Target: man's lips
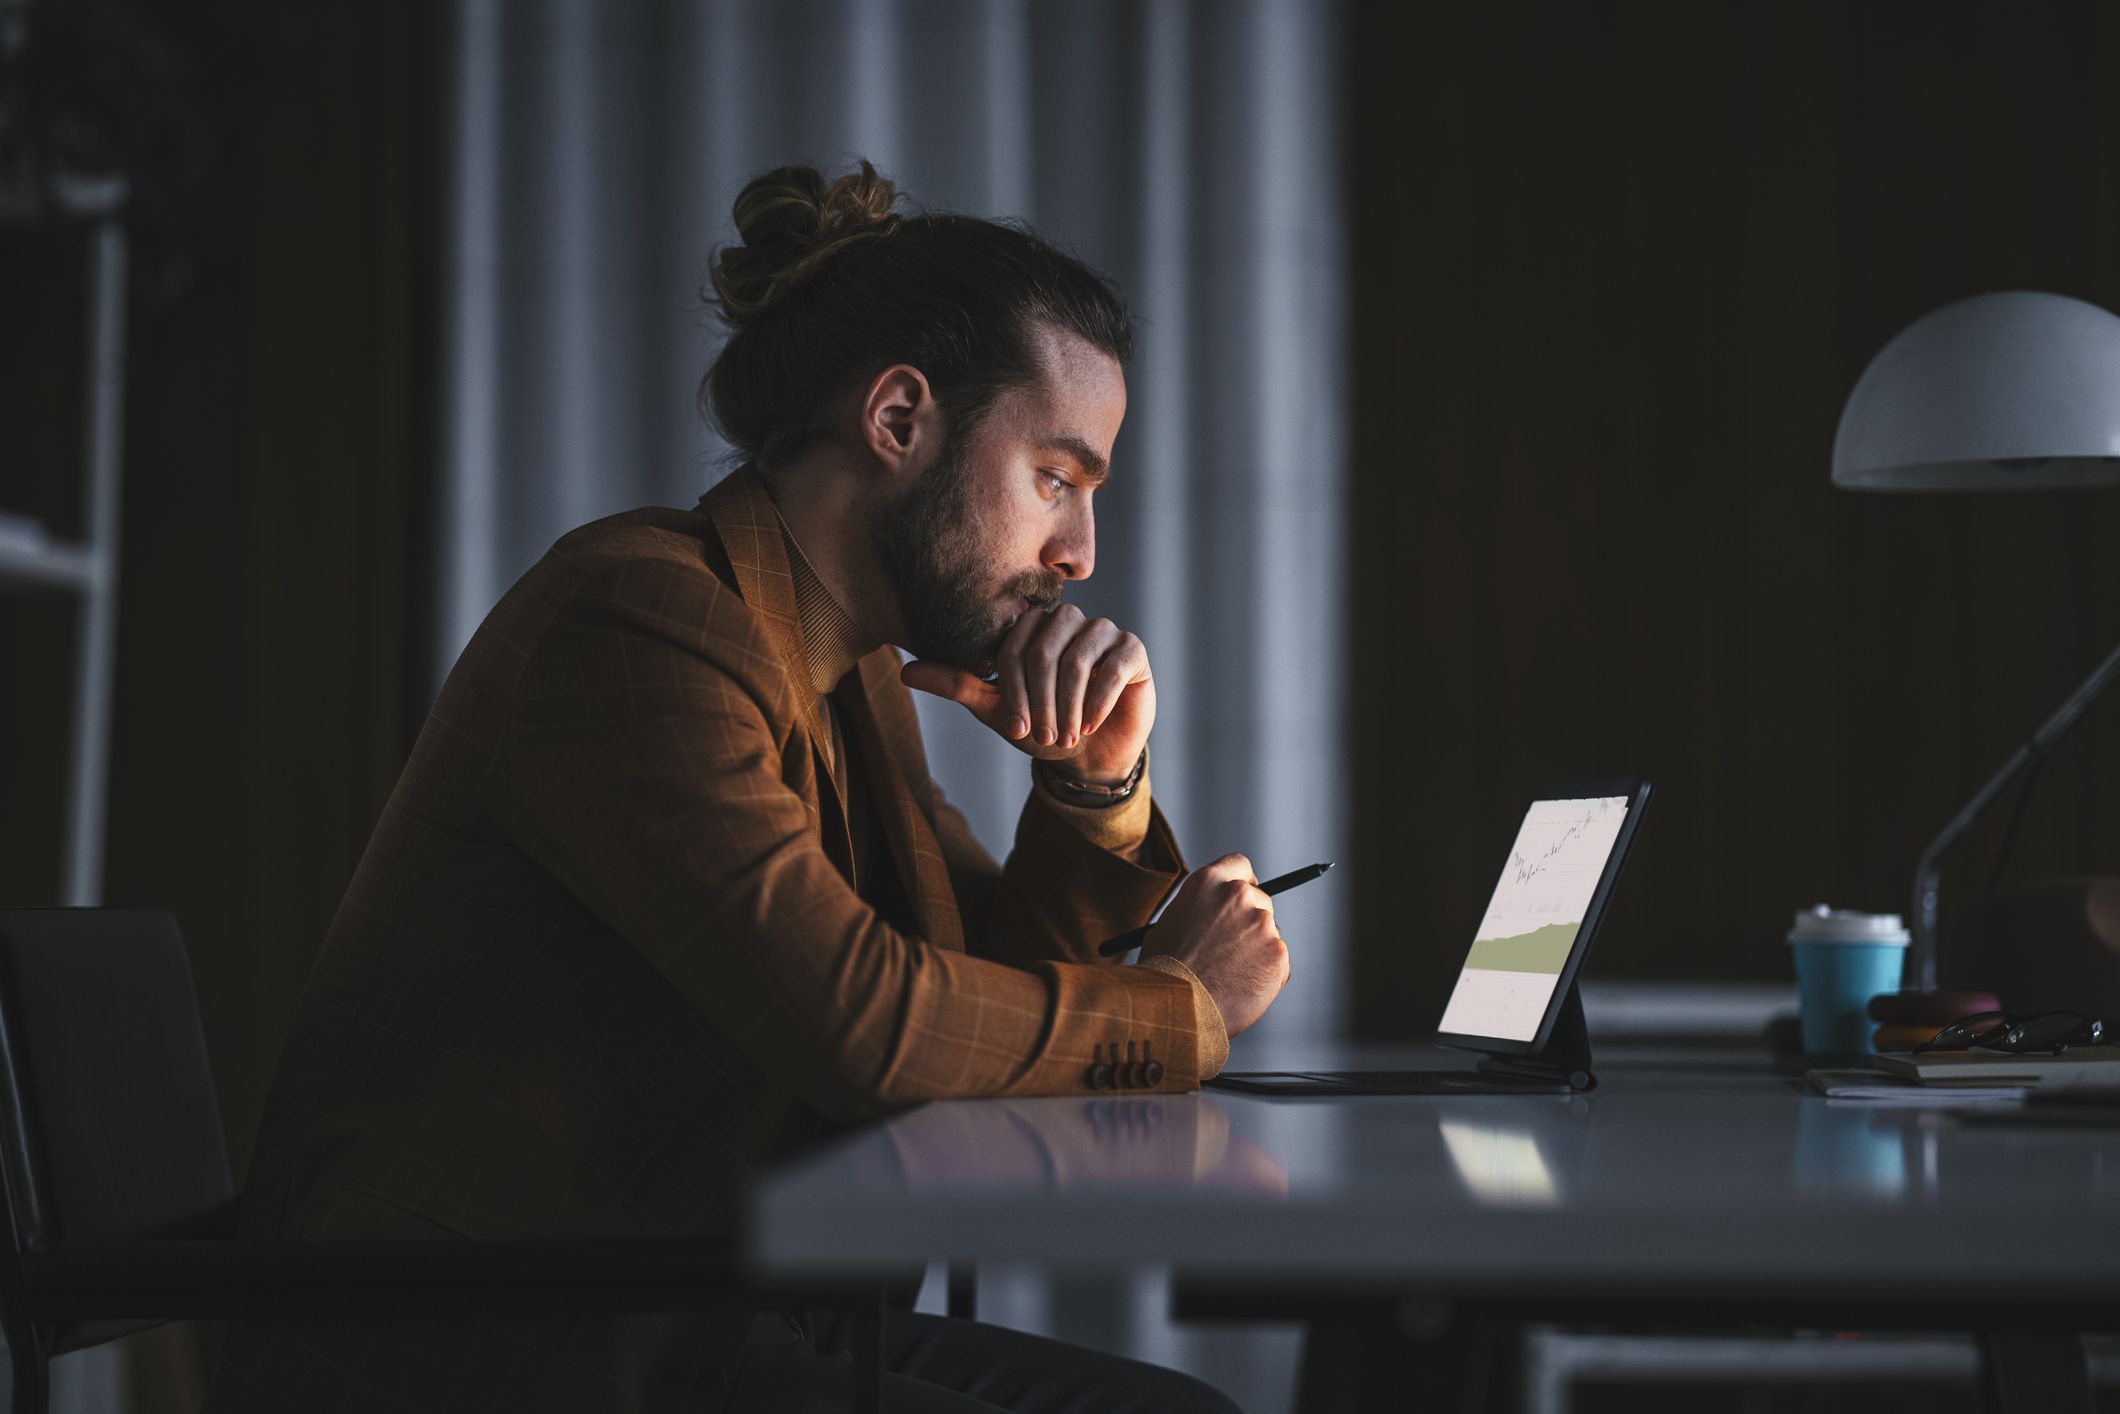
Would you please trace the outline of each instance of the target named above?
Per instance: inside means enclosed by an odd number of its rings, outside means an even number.
[[[1025,595],[1019,591],[1015,598],[1022,607],[1021,612],[1027,612],[1034,609],[1040,612],[1048,612],[1060,603],[1062,594],[1056,585],[1051,591]]]
[[[1035,592],[1027,594],[1021,591],[1005,592],[1002,599],[1008,619],[1011,625],[1030,612],[1048,613],[1062,600],[1057,586],[1051,593]]]

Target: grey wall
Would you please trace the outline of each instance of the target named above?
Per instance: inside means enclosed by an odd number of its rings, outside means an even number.
[[[727,212],[749,175],[797,159],[836,170],[865,155],[921,204],[1027,220],[1120,282],[1142,323],[1113,483],[1099,495],[1100,567],[1076,598],[1143,635],[1159,676],[1154,787],[1193,859],[1246,851],[1263,875],[1339,854],[1343,836],[1343,240],[1337,184],[1335,8],[1301,3],[725,3],[685,6],[463,0],[454,62],[447,244],[439,622],[432,665],[435,684],[498,595],[560,534],[581,522],[645,503],[688,504],[726,469],[723,446],[694,412],[694,388],[716,345],[698,298],[710,247],[733,236]],[[936,773],[996,852],[1005,851],[1029,778],[1021,757],[949,704],[922,703]],[[1261,1034],[1329,1033],[1341,1024],[1341,877],[1287,899],[1281,917],[1303,963]]]

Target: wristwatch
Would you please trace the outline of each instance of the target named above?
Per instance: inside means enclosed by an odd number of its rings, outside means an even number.
[[[1046,761],[1034,760],[1034,771],[1049,791],[1065,803],[1091,808],[1106,808],[1119,804],[1132,796],[1144,775],[1148,760],[1148,750],[1146,745],[1122,783],[1110,786],[1087,782],[1071,776]]]

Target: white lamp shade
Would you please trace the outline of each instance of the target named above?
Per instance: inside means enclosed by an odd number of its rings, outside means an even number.
[[[1836,436],[1831,477],[1838,488],[1892,491],[1972,491],[2120,486],[2120,317],[2084,301],[2052,294],[2020,291],[1979,295],[1940,308],[1905,328],[1872,359],[1847,400]]]

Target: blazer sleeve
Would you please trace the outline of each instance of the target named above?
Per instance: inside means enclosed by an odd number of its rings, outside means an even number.
[[[1120,965],[1117,959],[1098,956],[1099,943],[1143,925],[1183,878],[1187,867],[1170,826],[1153,799],[1147,775],[1142,781],[1147,817],[1141,837],[1124,853],[1093,840],[1078,821],[1086,812],[1059,804],[1032,778],[1007,862],[997,865],[927,769],[924,751],[908,752],[909,782],[934,828],[964,924],[967,951],[1023,968],[1041,961],[1066,961],[1105,967]],[[909,692],[893,677],[878,688],[898,700],[877,705],[895,719],[916,720]]]
[[[714,1026],[826,1115],[851,1119],[938,1097],[1083,1093],[1094,1047],[1143,1042],[1165,1063],[1164,1090],[1196,1087],[1203,1059],[1191,988],[1183,979],[1145,969],[1098,967],[1047,958],[1025,969],[936,947],[891,927],[861,900],[822,852],[814,810],[781,777],[781,760],[800,708],[774,647],[743,603],[697,565],[635,557],[592,572],[558,608],[529,654],[508,710],[492,786],[508,835],[662,974]]]
[[[1097,955],[1099,943],[1147,923],[1161,901],[1183,879],[1184,865],[1169,825],[1152,803],[1147,835],[1134,859],[1096,844],[1071,825],[1035,785],[1020,814],[1013,847],[994,886],[966,920],[967,947],[972,953],[1023,968],[1048,959],[1104,968],[1118,965],[1118,960]]]

